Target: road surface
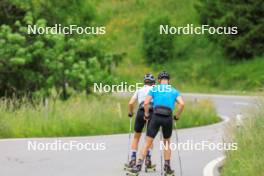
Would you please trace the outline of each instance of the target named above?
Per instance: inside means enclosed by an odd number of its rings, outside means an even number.
[[[128,134],[121,134],[119,135],[114,135],[87,137],[50,138],[11,139],[0,140],[0,175],[3,176],[121,176],[126,174],[122,169],[123,165],[126,160],[127,152]],[[209,99],[213,101],[217,109],[218,114],[223,117],[234,118],[237,114],[244,113],[255,101],[253,97],[241,96],[208,95],[202,94],[184,94],[185,100],[190,100]],[[223,151],[214,150],[214,151],[207,150],[203,151],[190,151],[180,150],[182,160],[183,172],[184,176],[203,176],[203,169],[207,163],[216,158],[224,155]],[[225,135],[224,129],[227,124],[225,121],[217,124],[207,126],[185,129],[178,130],[179,137],[179,141],[183,143],[189,140],[195,143],[203,141],[209,141],[213,143],[217,143],[222,142]],[[102,148],[94,146],[98,151],[77,150],[69,151],[29,151],[28,148],[29,141],[33,143],[34,141],[40,144],[54,143],[56,140],[64,144],[73,141],[84,144],[102,144],[105,150],[101,150]],[[155,141],[155,148],[153,152],[153,159],[157,166],[157,172],[150,174],[141,173],[141,175],[158,176],[160,169],[159,163],[160,159],[160,154],[158,149],[159,145],[159,135]],[[176,174],[179,175],[177,152],[173,150],[172,157],[172,167],[176,170]],[[175,144],[175,134],[173,140]]]

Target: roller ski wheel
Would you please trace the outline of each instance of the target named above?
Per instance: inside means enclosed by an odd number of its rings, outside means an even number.
[[[136,165],[136,160],[134,160],[136,159],[132,160],[128,163],[127,162],[124,166],[124,169],[125,171],[130,170]]]
[[[152,165],[152,163],[150,159],[147,159],[145,162],[145,171],[146,173],[151,172],[155,172],[156,170],[156,165]]]
[[[143,167],[141,165],[137,165],[132,168],[128,169],[126,175],[129,176],[138,176],[140,171],[141,171],[141,167]]]
[[[166,165],[164,166],[165,176],[175,176],[174,171],[175,170],[171,170],[171,167]]]
[[[126,176],[139,176],[139,173],[136,173],[128,172],[127,171]]]
[[[126,163],[124,166],[124,170],[126,171],[132,168],[129,164]]]
[[[145,167],[145,172],[147,173],[151,172],[155,172],[156,170],[156,165],[150,165],[152,166]]]

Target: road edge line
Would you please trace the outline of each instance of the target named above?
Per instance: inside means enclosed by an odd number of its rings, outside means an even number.
[[[220,156],[222,157],[219,157],[211,161],[204,167],[203,172],[203,176],[215,176],[214,173],[215,168],[219,165],[222,165],[219,163],[222,163],[224,161],[226,157],[224,156]]]

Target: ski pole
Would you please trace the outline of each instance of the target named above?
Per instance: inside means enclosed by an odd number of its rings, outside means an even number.
[[[145,129],[145,141],[147,137],[148,122],[148,120],[146,120]]]
[[[180,152],[178,148],[179,138],[178,137],[177,126],[176,119],[174,124],[175,126],[175,133],[177,146],[177,150],[179,163],[180,169],[180,176],[182,176],[182,164],[181,159]]]
[[[145,131],[146,135],[145,138],[147,136],[147,132],[149,120],[146,120],[146,124]]]
[[[164,175],[163,170],[163,153],[162,155],[163,149],[162,151],[160,147],[160,162],[161,176],[163,176]],[[162,133],[162,127],[160,127],[160,142],[163,142]]]
[[[130,150],[131,146],[130,147],[131,143],[130,145],[131,141],[131,137],[132,129],[132,117],[130,117],[130,122],[129,133],[128,146],[128,150],[127,148],[128,153],[127,158],[127,163],[129,163],[130,157],[129,158],[130,154]]]

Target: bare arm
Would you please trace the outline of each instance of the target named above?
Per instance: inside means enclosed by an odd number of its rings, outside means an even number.
[[[129,102],[128,105],[129,113],[132,114],[133,114],[134,107],[136,103],[136,99],[135,99],[132,97]]]
[[[149,116],[149,105],[152,99],[152,96],[149,96],[149,95],[145,98],[144,105],[145,116]]]
[[[182,96],[178,96],[177,99],[176,103],[177,101],[178,111],[176,113],[176,118],[179,119],[181,114],[182,114],[182,113],[184,109],[185,104],[183,99]]]

